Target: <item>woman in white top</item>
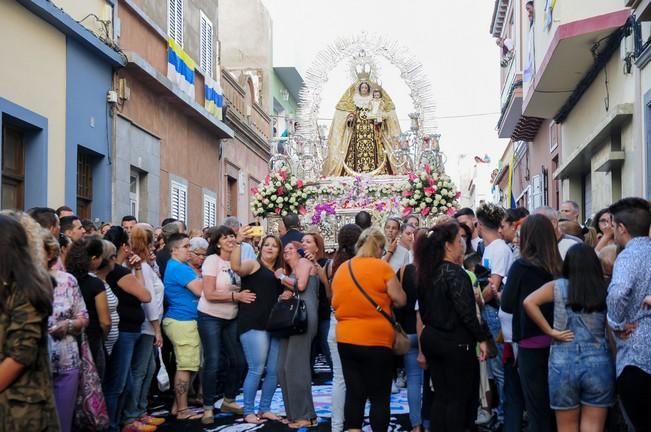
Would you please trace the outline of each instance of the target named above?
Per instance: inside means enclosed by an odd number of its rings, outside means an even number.
[[[164,420],[152,417],[146,415],[149,388],[155,371],[155,357],[156,349],[162,347],[161,321],[163,313],[163,297],[164,287],[159,277],[149,264],[148,259],[154,247],[154,240],[153,229],[149,224],[140,223],[133,227],[130,236],[130,244],[132,252],[140,257],[142,265],[142,274],[145,287],[151,296],[151,302],[141,304],[146,316],[141,328],[141,335],[136,344],[134,350],[131,373],[132,379],[131,389],[126,396],[123,414],[123,423],[127,425],[133,424],[136,428],[141,424],[148,424],[157,425],[162,424]]]
[[[236,235],[230,227],[222,226],[212,231],[206,258],[202,266],[203,280],[203,291],[198,304],[198,328],[204,356],[201,381],[203,390],[204,412],[202,423],[207,424],[215,423],[213,410],[216,400],[216,388],[220,354],[223,349],[228,362],[228,369],[225,373],[226,379],[224,386],[224,400],[220,408],[221,412],[230,412],[239,415],[243,415],[243,408],[234,402],[239,390],[245,366],[244,357],[237,333],[237,324],[238,302],[249,303],[255,301],[255,295],[248,290],[240,291],[240,278],[230,267],[230,257],[236,245]]]

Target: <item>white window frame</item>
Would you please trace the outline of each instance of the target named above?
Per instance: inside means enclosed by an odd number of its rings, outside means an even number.
[[[184,0],[168,0],[168,34],[179,46],[183,47],[184,7]]]
[[[134,216],[137,219],[141,219],[139,218],[140,198],[140,183],[141,177],[139,172],[135,169],[131,167],[130,174],[129,192],[130,204],[130,214]],[[131,191],[131,177],[135,177],[136,181],[136,188],[135,193]]]
[[[206,75],[212,78],[214,73],[214,26],[211,20],[205,15],[203,11],[200,11],[199,40],[200,38],[200,68],[204,73]]]
[[[188,204],[188,190],[187,185],[173,179],[170,184],[170,216],[185,223],[187,226]]]
[[[215,196],[204,194],[203,197],[203,227],[212,227],[217,225],[217,201]]]

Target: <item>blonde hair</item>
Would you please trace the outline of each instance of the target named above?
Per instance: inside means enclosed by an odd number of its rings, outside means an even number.
[[[356,256],[361,257],[378,257],[384,249],[386,242],[386,238],[383,232],[379,229],[375,227],[370,227],[362,232],[355,246],[356,252]]]
[[[130,244],[132,251],[142,259],[147,260],[150,254],[150,246],[153,242],[154,237],[153,230],[150,225],[142,223],[138,223],[132,229],[130,237]]]

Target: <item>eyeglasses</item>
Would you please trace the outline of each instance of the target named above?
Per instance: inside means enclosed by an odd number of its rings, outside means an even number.
[[[191,253],[195,255],[200,257],[204,257],[204,258],[208,255],[205,253],[198,253],[194,251],[191,251]]]

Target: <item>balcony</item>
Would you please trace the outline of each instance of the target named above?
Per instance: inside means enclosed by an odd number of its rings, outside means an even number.
[[[523,105],[523,114],[531,117],[554,118],[568,100],[574,91],[591,69],[595,63],[591,49],[596,41],[603,40],[625,24],[632,12],[628,9],[623,9],[617,11],[571,22],[558,26],[549,46],[528,90]]]
[[[226,71],[222,71],[222,86],[224,93],[224,97],[228,103],[227,114],[225,119],[232,123],[242,130],[266,153],[270,151],[268,143],[271,135],[271,119],[257,103],[251,101],[249,96],[245,90],[231,74]]]
[[[508,66],[501,92],[501,99],[500,103],[501,111],[501,115],[497,125],[499,138],[510,138],[515,129],[522,114],[522,99],[523,95],[522,88],[522,74],[516,71],[515,60],[512,58]]]

